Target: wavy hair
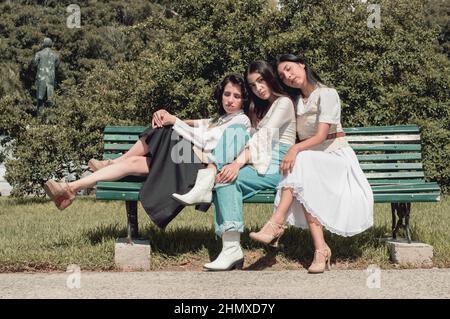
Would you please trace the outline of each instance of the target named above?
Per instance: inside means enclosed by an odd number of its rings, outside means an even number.
[[[249,113],[249,94],[247,85],[245,80],[241,74],[233,73],[224,77],[222,81],[217,85],[213,93],[213,96],[216,101],[218,106],[219,106],[218,111],[218,116],[212,121],[217,121],[218,118],[226,113],[222,103],[222,98],[225,88],[227,84],[231,83],[240,87],[242,99],[242,109],[247,116]]]
[[[275,68],[277,69],[280,63],[285,62],[289,62],[300,63],[305,65],[305,70],[307,81],[312,84],[325,85],[318,74],[311,67],[307,62],[305,58],[292,54],[284,54],[282,55],[278,55],[275,59]],[[299,95],[303,95],[300,89],[290,87],[284,84],[279,77],[278,72],[276,72],[277,78],[280,82],[283,88],[289,95],[294,97]]]
[[[267,61],[257,60],[259,61],[254,61],[249,64],[245,73],[245,78],[247,82],[247,86],[249,85],[247,79],[248,75],[253,73],[257,73],[261,75],[264,80],[268,85],[271,89],[274,95],[281,96],[285,96],[287,95],[285,91],[280,84],[271,65]],[[267,112],[271,105],[268,100],[263,100],[258,97],[249,88],[250,97],[251,101],[249,109],[249,116],[252,122],[252,126],[256,126],[257,121],[262,119]]]

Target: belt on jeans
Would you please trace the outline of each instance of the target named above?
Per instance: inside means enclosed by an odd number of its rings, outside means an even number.
[[[345,132],[338,132],[336,133],[332,133],[327,135],[326,139],[334,139],[340,137],[344,137],[346,136]],[[302,142],[310,138],[308,138],[300,140],[300,142]]]

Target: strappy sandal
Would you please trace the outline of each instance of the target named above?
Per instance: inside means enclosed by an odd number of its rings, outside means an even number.
[[[49,197],[55,204],[58,209],[63,210],[72,204],[72,203],[75,198],[75,193],[71,187],[69,186],[67,182],[59,183],[53,180],[48,180],[43,187],[46,193]]]
[[[252,239],[269,245],[273,247],[278,247],[278,242],[280,238],[284,233],[284,232],[287,227],[287,226],[275,223],[269,220],[263,227],[259,232],[251,232],[249,235]]]
[[[314,259],[308,270],[309,273],[322,273],[326,270],[331,270],[331,249],[330,249],[327,244],[324,249],[320,250],[315,250]],[[318,261],[318,257],[319,253],[323,257],[324,261]]]

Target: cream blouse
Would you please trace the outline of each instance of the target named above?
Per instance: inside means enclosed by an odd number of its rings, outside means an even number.
[[[202,149],[206,152],[210,152],[215,148],[225,129],[229,126],[235,124],[239,124],[244,126],[249,132],[251,124],[249,119],[242,110],[238,112],[224,115],[219,118],[217,123],[210,125],[213,119],[194,120],[194,127],[190,126],[177,118],[173,127],[175,131],[198,147]]]
[[[250,159],[249,163],[256,169],[259,174],[265,174],[269,168],[272,158],[272,152],[275,146],[279,143],[283,143],[288,145],[292,145],[295,143],[296,133],[296,121],[294,108],[292,100],[288,97],[282,96],[275,100],[266,114],[256,127],[256,131],[252,136],[247,145],[250,151]]]
[[[208,154],[216,147],[226,128],[234,124],[242,125],[249,133],[251,128],[250,120],[245,113],[241,110],[235,113],[222,115],[214,124],[212,121],[214,119],[206,119],[194,120],[194,127],[190,126],[181,120],[177,118],[172,128],[182,137],[193,143],[193,151],[203,163],[209,163]]]
[[[300,140],[309,138],[315,135],[318,127],[318,123],[326,123],[331,124],[329,130],[328,134],[343,132],[342,126],[340,122],[341,106],[339,95],[335,89],[327,87],[323,85],[320,85],[311,93],[305,105],[300,95],[296,103],[297,127],[297,133]],[[331,152],[338,149],[349,145],[345,137],[339,137],[334,139],[327,139],[322,143],[311,148],[311,150],[318,150],[327,152]]]

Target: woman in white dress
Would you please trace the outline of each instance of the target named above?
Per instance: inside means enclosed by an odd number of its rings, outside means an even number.
[[[362,232],[373,225],[373,193],[353,150],[347,143],[340,120],[341,108],[340,101],[337,91],[324,85],[317,74],[308,66],[304,59],[294,55],[286,54],[277,57],[276,64],[278,74],[282,82],[296,98],[297,132],[300,142],[292,146],[284,158],[280,167],[283,176],[278,186],[274,207],[274,214],[259,232],[249,234],[252,239],[275,246],[286,228],[285,222],[294,226],[309,229],[314,242],[315,250],[313,264],[307,269],[311,273],[320,273],[330,268],[331,250],[324,240],[323,227],[336,234],[343,236],[352,236]]]

